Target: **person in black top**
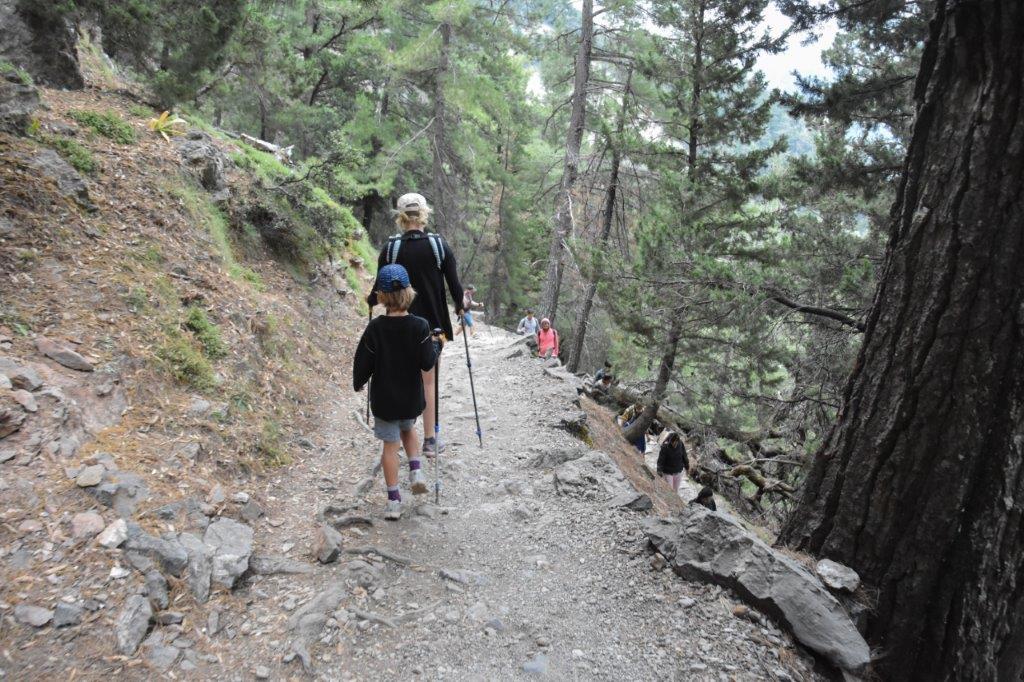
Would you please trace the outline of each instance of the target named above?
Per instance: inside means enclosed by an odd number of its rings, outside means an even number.
[[[445,240],[438,234],[426,234],[425,229],[431,210],[421,194],[409,193],[398,199],[396,223],[404,232],[389,239],[378,257],[378,269],[390,263],[400,264],[407,270],[411,284],[417,293],[409,312],[426,320],[431,329],[442,328],[444,337],[436,341],[439,362],[444,341],[453,338],[453,329],[445,299],[445,282],[448,287],[457,315],[462,315],[464,291],[458,276],[455,256]],[[426,405],[423,415],[424,437],[422,450],[426,456],[431,457],[443,450],[443,444],[435,442],[433,435],[435,422],[434,404],[435,372],[433,368],[423,374]],[[371,292],[367,300],[371,307],[377,304],[376,292]]]
[[[381,463],[387,487],[388,499],[384,517],[395,521],[401,516],[401,498],[398,481],[398,451],[400,442],[405,448],[409,460],[411,491],[415,494],[427,493],[427,486],[421,466],[419,445],[415,431],[415,419],[423,412],[426,404],[422,373],[435,367],[436,353],[430,328],[425,319],[408,313],[416,294],[410,283],[408,272],[400,265],[387,265],[379,270],[374,289],[388,313],[371,321],[364,332],[357,346],[353,364],[353,387],[357,392],[369,381],[370,403],[374,418],[374,433],[383,443]]]
[[[657,464],[657,472],[672,486],[674,491],[678,492],[682,477],[682,472],[689,468],[689,464],[685,446],[677,432],[671,432],[660,448]]]
[[[705,486],[700,491],[697,497],[690,501],[688,505],[701,505],[712,511],[716,511],[716,504],[714,500],[714,493],[710,487]]]

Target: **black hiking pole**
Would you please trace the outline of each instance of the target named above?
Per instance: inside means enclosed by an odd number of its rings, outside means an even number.
[[[468,370],[476,424],[476,433],[481,448],[482,446],[482,434],[476,400],[469,346],[467,332],[465,326],[465,317],[460,317],[465,345],[467,365]]]
[[[435,498],[435,505],[439,504],[441,485],[438,448],[440,428],[439,399],[440,388],[439,371],[440,351],[439,349],[435,362],[435,390],[434,403],[435,413],[434,436],[435,449],[434,456],[434,466],[435,480],[434,484]],[[432,331],[432,335],[440,342],[443,333],[443,329],[437,328]]]

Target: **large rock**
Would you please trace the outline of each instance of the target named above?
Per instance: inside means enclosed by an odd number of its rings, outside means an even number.
[[[38,351],[62,365],[71,369],[86,372],[92,372],[94,369],[93,365],[81,355],[75,351],[70,349],[65,346],[43,336],[40,336],[35,339],[35,344]]]
[[[141,595],[135,594],[128,597],[117,617],[115,623],[115,635],[118,652],[124,655],[133,655],[147,633],[152,615],[152,609],[148,600]]]
[[[312,548],[312,553],[320,563],[326,564],[331,563],[337,560],[341,552],[343,539],[340,533],[331,526],[326,523],[322,523],[317,530],[314,537]]]
[[[210,591],[213,566],[213,555],[211,549],[197,536],[183,532],[179,537],[179,541],[188,554],[187,574],[189,587],[198,602],[203,603],[208,599]]]
[[[0,58],[26,70],[35,81],[57,87],[76,89],[84,88],[84,82],[79,65],[76,48],[76,33],[74,28],[62,13],[49,9],[58,3],[28,3],[17,0],[0,0]],[[46,8],[39,12],[35,7]]]
[[[33,113],[38,107],[40,102],[38,92],[34,86],[23,83],[17,75],[12,73],[0,74],[0,131],[16,134],[24,134],[30,122]]]
[[[158,564],[163,571],[175,576],[181,576],[188,563],[188,555],[184,547],[178,541],[156,537],[145,532],[141,527],[134,523],[128,523],[128,537],[124,544],[124,550],[134,552],[150,559]]]
[[[567,494],[575,496],[593,497],[603,494],[618,495],[627,492],[631,489],[619,469],[605,453],[593,450],[578,458],[564,462],[556,467],[553,473],[556,490],[561,494]]]
[[[253,547],[253,531],[249,526],[226,518],[221,518],[208,527],[204,536],[204,543],[212,550],[212,582],[230,589],[248,569]]]
[[[53,619],[53,611],[38,606],[27,604],[18,604],[14,610],[15,619],[20,622],[38,628],[43,627]]]
[[[218,148],[209,135],[201,131],[195,130],[189,132],[186,137],[177,142],[182,162],[186,169],[196,174],[202,186],[209,191],[219,193],[225,190],[227,185],[225,171],[230,162],[223,152]]]
[[[111,508],[123,518],[130,518],[139,504],[149,499],[150,493],[145,481],[138,474],[108,468],[103,474],[100,484],[85,488],[85,491],[92,495],[102,504]]]
[[[89,195],[87,185],[77,171],[52,149],[38,149],[34,154],[23,158],[27,165],[41,177],[51,180],[56,186],[58,191],[62,196],[74,200],[78,205],[87,210],[93,211],[97,208],[92,202]]]
[[[754,537],[735,521],[722,514],[697,506],[689,506],[678,519],[648,519],[642,523],[652,544],[664,555],[677,574],[687,579],[712,583],[731,589],[743,599],[790,630],[801,643],[839,668],[856,673],[864,669],[871,660],[868,646],[839,602],[802,566]]]
[[[815,570],[826,586],[835,591],[852,593],[857,589],[860,583],[860,577],[853,569],[829,559],[822,559],[816,565]]]

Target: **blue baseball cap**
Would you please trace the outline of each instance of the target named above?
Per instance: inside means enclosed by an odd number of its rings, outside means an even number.
[[[410,282],[408,272],[402,265],[396,264],[388,264],[381,268],[378,272],[375,286],[375,290],[379,292],[391,292],[400,290],[410,286]]]

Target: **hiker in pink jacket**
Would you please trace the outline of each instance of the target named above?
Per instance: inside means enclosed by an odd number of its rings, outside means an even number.
[[[552,328],[549,318],[542,318],[540,325],[540,329],[537,334],[538,342],[538,355],[543,359],[554,358],[558,358],[559,354],[559,337],[557,331]]]

